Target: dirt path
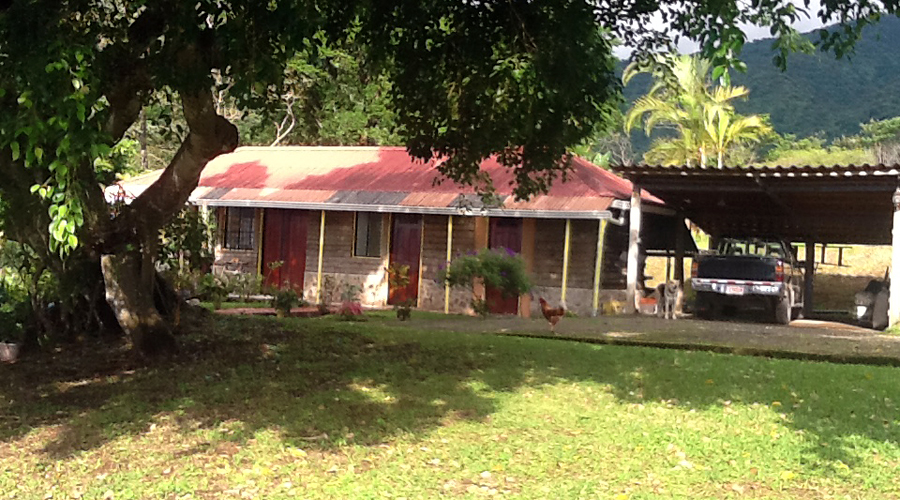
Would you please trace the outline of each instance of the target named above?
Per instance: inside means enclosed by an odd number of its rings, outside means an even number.
[[[418,328],[540,337],[553,337],[567,340],[674,348],[697,349],[745,354],[842,362],[900,365],[900,337],[842,324],[799,319],[788,326],[755,323],[695,320],[691,319],[667,320],[651,317],[608,316],[597,318],[564,318],[557,327],[555,335],[550,333],[548,325],[542,318],[529,320],[515,317],[499,317],[482,320],[473,318],[457,318],[415,320],[409,325]]]

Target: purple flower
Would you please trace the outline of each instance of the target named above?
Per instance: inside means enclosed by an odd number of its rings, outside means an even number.
[[[507,276],[507,272],[505,270],[501,270],[499,273],[501,277],[505,277]]]
[[[466,255],[473,256],[477,255],[477,252],[474,250],[469,250]]]
[[[516,252],[509,248],[505,248],[506,251],[509,256],[516,256]]]

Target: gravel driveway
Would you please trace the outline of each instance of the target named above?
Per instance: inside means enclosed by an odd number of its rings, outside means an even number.
[[[485,319],[453,317],[443,318],[415,319],[415,315],[409,327],[539,337],[551,337],[568,340],[671,348],[698,349],[743,354],[843,362],[900,365],[900,337],[844,324],[810,320],[797,320],[786,326],[749,322],[727,321],[711,321],[688,319],[671,320],[642,316],[604,316],[597,318],[564,318],[557,327],[555,335],[550,332],[548,324],[542,319],[526,319],[514,317],[496,317]]]

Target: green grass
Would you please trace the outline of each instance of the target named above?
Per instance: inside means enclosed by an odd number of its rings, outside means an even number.
[[[263,498],[660,498],[899,498],[894,479],[900,466],[898,369],[779,360],[690,352],[419,330],[415,321],[401,325],[387,310],[362,323],[342,323],[333,318],[289,319],[208,316],[197,328],[204,332],[182,338],[182,355],[153,366],[136,366],[123,351],[99,351],[77,360],[62,355],[0,367],[0,492],[15,498]]]

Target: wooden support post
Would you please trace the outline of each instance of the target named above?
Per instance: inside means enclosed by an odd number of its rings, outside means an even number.
[[[565,229],[564,244],[563,266],[562,271],[561,294],[561,302],[565,304],[567,292],[568,271],[569,265],[571,244],[570,246],[571,234],[571,219],[566,219]]]
[[[900,319],[900,187],[898,187],[892,196],[893,208],[892,252],[890,276],[888,327],[895,325]]]
[[[326,213],[323,209],[321,212],[319,234],[318,262],[317,273],[317,295],[316,300],[317,304],[322,304],[324,299],[323,288],[323,265],[324,253],[325,231]]]
[[[685,285],[684,269],[685,239],[686,226],[684,216],[682,212],[677,212],[675,219],[675,245],[674,268],[673,280],[678,283],[683,292]],[[684,292],[677,295],[675,307],[675,312],[678,316],[683,313]]]
[[[821,246],[821,256],[820,263],[825,264],[826,262],[826,249],[827,245],[828,244],[824,243]]]
[[[592,307],[592,316],[596,317],[599,313],[599,303],[600,291],[602,288],[602,263],[606,228],[608,221],[607,219],[600,219],[598,222],[598,228],[596,249],[595,260],[594,279],[593,283],[594,285]]]
[[[259,213],[258,220],[257,241],[256,245],[257,253],[257,274],[263,276],[263,258],[264,232],[265,217],[266,209],[257,209]]]
[[[529,276],[533,272],[534,262],[534,255],[536,227],[536,219],[527,218],[522,220],[522,235],[521,256],[525,264],[525,271]],[[526,293],[520,297],[519,304],[519,315],[524,318],[531,318],[531,304],[532,299],[530,294]]]
[[[634,183],[631,199],[629,218],[629,241],[627,258],[626,281],[626,302],[625,307],[626,313],[633,314],[637,312],[640,295],[637,291],[637,281],[639,272],[638,268],[639,264],[639,250],[641,222],[641,187],[636,183]]]
[[[453,220],[453,216],[449,214],[447,224],[447,245],[445,266],[449,267],[451,262],[452,252]],[[448,282],[445,282],[444,287],[444,310],[445,314],[449,314],[450,304],[450,286]]]
[[[810,316],[813,311],[813,283],[815,272],[815,242],[810,240],[805,242],[806,251],[805,252],[805,276],[804,285],[803,312],[804,316]]]

